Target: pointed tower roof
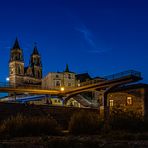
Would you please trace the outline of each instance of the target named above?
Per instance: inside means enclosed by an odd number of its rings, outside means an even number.
[[[69,69],[68,63],[67,65],[66,63],[66,67],[64,72],[70,72]]]
[[[17,37],[16,39],[12,49],[20,49],[19,43]]]
[[[33,53],[31,54],[35,55],[39,55],[38,48],[37,50],[36,42],[33,50]]]

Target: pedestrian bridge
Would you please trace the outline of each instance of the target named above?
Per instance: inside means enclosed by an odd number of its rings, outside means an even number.
[[[93,90],[97,90],[104,89],[109,87],[121,85],[138,81],[142,79],[141,74],[140,72],[132,70],[127,70],[129,71],[126,71],[111,75],[103,77],[103,81],[93,80],[88,81],[83,83],[80,83],[80,86],[70,90],[65,91],[55,90],[47,90],[43,89],[40,87],[34,87],[31,85],[22,85],[14,86],[7,83],[0,83],[0,92],[15,93],[22,93],[33,94],[37,94],[58,95],[64,96],[69,95],[74,95],[78,94],[82,92]]]
[[[141,73],[137,71],[131,70],[126,71],[122,72],[107,76],[105,76],[103,81],[100,82],[100,80],[91,80],[80,84],[80,87],[77,87],[71,90],[63,92],[63,93],[71,95],[79,94],[79,93],[92,90],[99,90],[113,87],[114,86],[118,86],[130,83],[140,81],[138,80],[142,80]]]

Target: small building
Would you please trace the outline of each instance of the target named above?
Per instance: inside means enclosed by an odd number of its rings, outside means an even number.
[[[49,72],[42,80],[42,88],[45,89],[55,89],[60,90],[62,86],[63,87],[64,87],[65,90],[71,89],[76,87],[76,82],[75,75],[76,75],[75,73],[70,71],[67,63],[65,70],[62,72]]]
[[[123,108],[125,110],[129,110],[134,111],[148,117],[148,84],[144,84],[140,83],[141,84],[136,84],[128,85],[116,88],[111,92],[108,95],[108,106],[110,106],[110,108],[115,107]]]

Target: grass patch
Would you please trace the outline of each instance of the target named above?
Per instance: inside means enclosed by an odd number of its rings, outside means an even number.
[[[99,120],[99,115],[96,113],[85,111],[79,111],[81,112],[74,113],[69,123],[69,132],[73,134],[95,134],[101,132],[101,130],[103,126],[103,122],[100,118]]]
[[[110,121],[109,123],[111,127],[111,128],[113,131],[116,130],[121,130],[133,132],[138,132],[143,131],[146,126],[144,126],[145,122],[142,117],[141,114],[137,113],[133,111],[125,110],[118,108],[113,108],[111,111],[110,117]]]
[[[12,116],[9,118],[3,121],[0,126],[0,137],[6,137],[27,136],[32,136],[49,135],[56,135],[60,134],[60,128],[56,121],[51,117],[50,116],[46,117],[27,117],[20,114],[15,115],[17,116]]]

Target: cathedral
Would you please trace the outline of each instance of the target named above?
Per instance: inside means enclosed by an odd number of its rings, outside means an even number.
[[[41,85],[42,75],[42,66],[41,57],[39,53],[36,44],[34,47],[32,54],[30,55],[30,59],[29,64],[26,68],[25,65],[23,54],[23,50],[22,49],[21,50],[17,37],[13,46],[10,50],[9,70],[9,79],[10,85],[17,86],[28,85],[36,87]]]

